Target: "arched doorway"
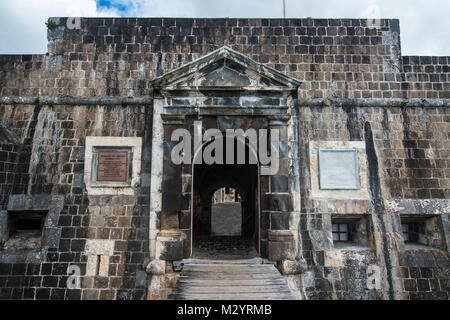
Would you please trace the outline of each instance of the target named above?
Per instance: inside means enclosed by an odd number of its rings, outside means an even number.
[[[204,195],[206,189],[215,191],[211,185],[212,181],[220,181],[223,186],[215,185],[216,189],[225,186],[233,187],[243,177],[247,179],[241,188],[253,186],[244,200],[245,192],[241,191],[243,217],[247,211],[249,220],[242,219],[243,232],[249,229],[256,250],[261,257],[281,260],[293,256],[282,253],[278,248],[284,245],[294,246],[290,242],[298,232],[300,209],[300,188],[298,184],[301,168],[298,155],[298,118],[297,94],[300,82],[253,60],[225,46],[182,67],[175,69],[152,81],[153,106],[151,176],[150,196],[149,245],[151,258],[156,260],[175,261],[191,257],[194,234],[194,214],[198,205],[208,201],[208,195]],[[279,153],[268,152],[269,163],[258,141],[258,151],[263,157],[255,164],[208,166],[203,163],[196,163],[191,151],[202,153],[204,146],[199,146],[208,136],[198,129],[196,122],[200,122],[200,128],[218,131],[222,134],[228,130],[243,130],[247,136],[247,129],[266,130],[279,132]],[[181,143],[181,137],[173,141],[172,134],[179,129],[185,129],[183,137],[190,142],[189,152],[182,152],[183,163],[170,161],[173,148]],[[210,235],[210,225],[207,218],[200,229]],[[229,176],[218,175],[228,170]],[[223,182],[231,177],[233,181]],[[286,236],[278,231],[286,231]],[[267,146],[272,142],[270,137]],[[196,222],[196,233],[199,228]],[[296,247],[301,248],[296,241]]]
[[[260,255],[260,212],[259,179],[260,170],[258,161],[252,162],[251,158],[258,160],[256,154],[249,144],[234,137],[233,141],[235,158],[232,164],[208,164],[196,161],[197,157],[211,141],[205,143],[196,152],[192,167],[192,176],[191,237],[191,254],[192,258],[223,259],[239,259],[252,258]],[[229,204],[215,205],[214,201],[215,195],[219,190],[232,190],[239,201],[234,201],[237,205]],[[245,162],[239,164],[237,160],[238,144],[245,144]],[[226,157],[226,145],[224,141],[223,146],[224,160]],[[232,138],[223,138],[224,140]]]
[[[221,187],[214,192],[211,199],[211,235],[215,236],[242,237],[242,198],[238,191],[231,187]]]

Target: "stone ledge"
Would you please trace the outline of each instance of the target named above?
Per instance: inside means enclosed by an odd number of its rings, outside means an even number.
[[[271,241],[292,241],[294,240],[294,236],[291,230],[282,230],[280,231],[268,231],[268,240]]]
[[[438,98],[434,99],[299,99],[295,101],[298,107],[322,106],[329,107],[329,106],[340,107],[352,106],[369,107],[450,107],[450,99],[441,99]],[[89,98],[65,96],[66,97],[48,96],[39,97],[41,103],[45,104],[62,105],[150,105],[153,103],[152,92],[151,88],[149,92],[149,97],[136,97],[132,98],[114,97],[93,97]],[[0,97],[0,104],[35,104],[35,97],[13,96]]]
[[[298,99],[297,102],[299,107],[306,106],[325,106],[344,107],[348,106],[369,107],[450,107],[450,99],[396,99],[398,98],[388,99],[379,98],[377,99],[338,99]]]
[[[39,102],[45,105],[47,104],[60,105],[151,105],[153,102],[152,94],[150,90],[149,95],[151,97],[136,97],[132,98],[114,97],[91,97],[89,98],[64,96],[66,97],[47,96],[39,97]],[[36,103],[36,97],[10,96],[0,97],[0,104],[15,104],[13,105],[22,104],[31,105]]]
[[[25,263],[38,264],[44,261],[47,254],[47,250],[33,249],[9,248],[0,252],[0,263],[5,264],[20,264]]]
[[[387,210],[388,212],[395,213],[413,215],[435,215],[444,214],[450,212],[450,200],[446,199],[396,199],[392,200],[385,200]]]

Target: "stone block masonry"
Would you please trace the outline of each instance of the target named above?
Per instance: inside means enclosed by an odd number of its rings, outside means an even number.
[[[368,28],[366,19],[204,19],[162,18],[81,18],[81,29],[67,29],[66,18],[55,18],[58,27],[48,32],[48,56],[1,56],[0,61],[1,78],[0,87],[2,96],[58,96],[65,95],[82,97],[91,96],[145,96],[150,88],[150,80],[225,45],[255,60],[302,81],[299,92],[299,98],[448,98],[448,57],[400,57],[399,20],[381,20],[381,28]]]
[[[259,198],[246,207],[246,218],[252,218],[252,212],[260,210],[259,220],[246,223],[246,232],[257,225],[261,257],[275,260],[296,299],[449,299],[449,250],[450,142],[449,57],[401,56],[399,20],[383,19],[379,28],[370,28],[365,19],[259,19],[145,18],[81,18],[81,29],[66,28],[67,18],[52,18],[57,28],[48,31],[48,53],[44,55],[0,55],[0,211],[1,235],[12,214],[25,211],[51,214],[45,229],[51,230],[37,256],[20,248],[7,248],[0,242],[0,299],[142,299],[165,297],[167,284],[173,284],[178,277],[173,260],[190,257],[192,199],[198,187],[193,166],[170,164],[170,133],[177,128],[191,129],[193,121],[203,121],[206,128],[281,128],[282,154],[278,175],[253,177]],[[127,186],[127,192],[91,190],[85,173],[91,165],[87,139],[121,142],[106,146],[128,148],[127,141],[136,141],[134,158],[133,185]],[[360,190],[320,190],[316,155],[319,149],[357,149]],[[350,243],[336,243],[332,228],[346,223],[354,240]],[[80,266],[81,286],[72,290],[67,287],[68,266]],[[403,225],[410,224],[418,239],[416,243],[405,242]],[[59,199],[60,211],[40,206],[43,199]],[[215,183],[205,178],[211,191]],[[27,199],[21,208],[17,199]],[[195,86],[198,79],[202,79],[202,87]]]
[[[121,106],[67,106],[61,105],[38,107],[39,106],[2,106],[2,123],[13,129],[17,138],[16,146],[9,148],[9,144],[3,144],[2,149],[11,152],[26,145],[29,134],[29,126],[22,126],[22,122],[36,118],[35,131],[30,148],[31,158],[25,167],[18,170],[16,174],[31,175],[23,187],[20,178],[16,184],[12,180],[9,189],[3,189],[2,196],[7,204],[10,194],[28,193],[32,195],[47,194],[64,195],[64,206],[56,221],[61,231],[60,239],[54,248],[50,248],[41,261],[12,263],[0,258],[0,295],[3,299],[141,299],[146,296],[146,282],[135,282],[144,268],[143,263],[148,252],[148,228],[149,184],[143,181],[134,196],[88,196],[83,179],[85,138],[88,135],[98,135],[119,136],[123,134],[141,137],[145,137],[151,118],[147,118],[144,105],[128,109]],[[99,275],[85,278],[80,289],[67,290],[66,283],[68,277],[67,270],[69,265],[79,265],[84,276],[89,256],[85,254],[85,243],[90,238],[114,240],[114,251],[110,258],[108,275]],[[151,146],[147,145],[142,156],[142,175],[149,172],[150,163],[144,159],[150,159]],[[1,166],[9,166],[10,159],[8,154],[7,160],[1,162]]]

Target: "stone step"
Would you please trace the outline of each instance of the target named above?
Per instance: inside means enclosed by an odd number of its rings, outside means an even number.
[[[293,297],[284,279],[273,264],[227,264],[222,262],[220,263],[188,263],[184,264],[179,280],[168,298],[170,300],[293,300]]]

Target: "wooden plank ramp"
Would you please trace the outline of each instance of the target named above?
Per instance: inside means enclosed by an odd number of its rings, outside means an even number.
[[[177,283],[168,298],[170,300],[293,300],[293,297],[284,279],[274,265],[270,264],[199,264],[189,263],[184,265]]]

